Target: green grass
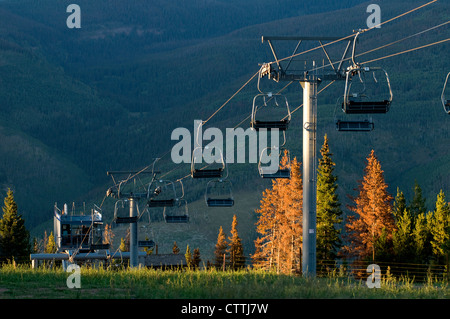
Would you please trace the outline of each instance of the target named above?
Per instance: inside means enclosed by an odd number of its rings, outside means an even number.
[[[381,288],[368,289],[364,281],[354,280],[346,277],[332,276],[325,278],[307,279],[299,276],[283,275],[265,271],[247,270],[232,272],[224,272],[212,270],[194,271],[164,271],[149,269],[110,271],[112,270],[86,268],[82,267],[81,272],[81,289],[69,289],[65,283],[70,274],[65,272],[60,268],[51,270],[42,268],[32,269],[27,266],[19,266],[15,268],[11,265],[5,265],[0,270],[0,299],[7,299],[47,298],[80,299],[205,299],[281,299],[304,298],[359,298],[363,299],[408,298],[446,299],[450,298],[450,291],[447,282],[434,282],[430,279],[426,284],[418,284],[408,279],[397,280],[390,278],[383,278]]]

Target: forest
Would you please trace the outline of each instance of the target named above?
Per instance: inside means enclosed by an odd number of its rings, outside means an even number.
[[[3,198],[9,187],[13,190],[20,212],[33,236],[42,237],[45,229],[50,234],[52,210],[55,203],[101,203],[111,183],[107,170],[140,169],[171,148],[170,132],[177,127],[191,128],[194,119],[206,119],[260,68],[258,64],[273,59],[270,49],[261,42],[261,35],[347,35],[357,26],[365,26],[367,4],[362,1],[284,1],[250,1],[243,4],[237,1],[150,2],[137,0],[130,2],[79,1],[83,16],[83,28],[70,31],[65,25],[67,2],[21,0],[0,2],[0,51],[0,138],[0,181]],[[386,230],[401,229],[404,234],[422,233],[417,227],[427,229],[424,236],[432,237],[431,231],[435,214],[439,194],[447,194],[450,185],[449,120],[442,111],[439,98],[448,65],[448,43],[373,63],[386,69],[391,77],[394,99],[391,109],[387,115],[374,116],[375,130],[367,134],[343,134],[335,130],[336,99],[343,93],[343,83],[335,83],[321,93],[318,102],[318,137],[328,136],[339,184],[336,190],[342,212],[339,229],[345,229],[344,225],[363,226],[349,223],[347,216],[365,211],[353,201],[361,194],[357,182],[367,164],[366,159],[372,149],[383,167],[387,193],[392,195],[392,208],[403,205],[390,222],[382,225]],[[193,229],[176,231],[164,225],[154,224],[169,252],[174,239],[184,248],[194,232],[202,235],[203,246],[191,242],[191,247],[199,247],[206,259],[212,258],[219,227],[228,233],[234,213],[239,221],[239,229],[248,263],[256,250],[255,241],[264,239],[255,229],[263,193],[272,188],[271,183],[260,179],[254,164],[235,164],[228,167],[236,199],[236,207],[227,211],[215,211],[204,206],[205,185],[188,180],[185,186],[193,217]],[[364,52],[424,30],[448,20],[448,4],[440,2],[360,37],[358,52]],[[377,242],[372,238],[370,247],[357,247],[363,258],[383,256],[390,260],[416,261],[409,257],[420,242],[383,235],[383,228],[377,228]],[[237,125],[247,129],[252,99],[257,94],[256,83],[252,82],[208,124],[223,129]],[[363,56],[368,60],[446,38],[447,26]],[[293,157],[301,158],[301,111],[294,113],[286,145]],[[393,17],[423,2],[415,1],[379,1],[385,18]],[[187,165],[175,165],[168,160],[161,162],[161,168],[172,181],[190,173]],[[280,258],[290,258],[288,268],[298,268],[298,239],[293,235],[291,250],[279,250]],[[302,103],[301,87],[294,83],[285,92],[293,110]],[[443,263],[444,256],[435,254],[432,246],[423,247],[421,261]],[[103,209],[105,218],[111,222],[113,202],[106,200]],[[421,201],[420,209],[410,208],[415,201]],[[350,237],[341,243],[340,249],[351,243]],[[278,265],[273,256],[269,259],[270,267]],[[329,52],[335,56],[342,50],[336,47]],[[329,252],[321,252],[326,260],[331,259]],[[292,54],[292,48],[285,48],[284,55]],[[400,247],[409,247],[403,253],[395,250]],[[299,225],[295,224],[290,231],[298,231]],[[387,250],[372,248],[381,245]],[[398,204],[403,196],[405,204]]]

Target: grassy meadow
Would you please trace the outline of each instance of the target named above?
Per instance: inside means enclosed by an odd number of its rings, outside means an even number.
[[[153,269],[111,270],[81,267],[81,288],[68,288],[66,283],[70,273],[65,272],[62,268],[50,269],[43,268],[33,269],[27,266],[4,265],[0,270],[0,299],[146,299],[295,299],[299,298],[354,299],[409,299],[413,298],[438,299],[450,299],[450,291],[447,281],[437,281],[430,277],[427,282],[419,284],[408,278],[399,279],[383,276],[381,280],[381,288],[368,288],[364,280],[357,280],[331,273],[328,277],[311,279],[299,276],[278,274],[274,272],[252,270],[232,271],[200,270],[201,271],[179,270],[162,271]]]

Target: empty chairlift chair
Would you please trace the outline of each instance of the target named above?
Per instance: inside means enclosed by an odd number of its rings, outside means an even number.
[[[388,112],[392,101],[393,96],[388,75],[386,71],[380,68],[358,67],[348,70],[346,73],[346,79],[344,95],[344,99],[342,103],[342,109],[347,114],[383,114]],[[354,81],[363,87],[359,89],[354,89]],[[377,74],[384,75],[380,78],[378,78]]]
[[[260,159],[258,163],[258,169],[259,173],[262,178],[289,179],[291,178],[290,154],[288,150],[283,148],[267,147],[261,153]],[[262,166],[262,160],[266,155],[268,159],[267,161],[269,162],[274,159],[270,157],[269,152],[276,152],[277,162],[275,168],[273,163],[268,166]],[[279,161],[284,153],[287,155],[287,163],[283,163],[282,167],[279,165]]]
[[[208,147],[203,148],[199,147],[195,147],[192,154],[191,167],[191,178],[221,178],[226,168],[226,167],[222,151],[218,149],[214,149],[214,152],[217,152],[217,154],[211,154],[211,159],[214,162],[209,164],[203,162],[203,155],[205,151],[209,152]]]
[[[447,84],[450,74],[450,72],[449,72],[446,77],[446,78],[442,92],[441,98],[443,107],[445,112],[450,115],[450,104],[449,95],[446,95]]]
[[[286,133],[287,132],[283,131],[283,136],[284,140],[282,145],[278,147],[273,146],[264,148],[261,152],[258,164],[258,169],[259,173],[262,178],[272,178],[291,179],[291,167],[290,152],[283,147],[286,142]],[[286,156],[286,162],[280,163],[280,161],[285,154]],[[269,165],[263,166],[263,162],[266,163],[270,163]],[[276,163],[273,163],[274,159],[276,159]],[[275,158],[272,156],[275,155]]]
[[[251,128],[256,130],[265,129],[278,129],[282,131],[287,130],[291,119],[291,115],[288,102],[285,96],[279,94],[263,93],[255,96],[253,100],[253,104],[251,118]]]
[[[136,223],[138,220],[138,216],[129,217],[129,208],[125,206],[124,200],[117,200],[115,204],[114,213],[114,217],[113,221],[117,224],[125,224]]]
[[[218,180],[210,180],[207,184],[205,195],[205,202],[208,207],[232,207],[234,204],[234,200],[232,192],[232,186],[231,182],[227,180],[220,179]]]
[[[177,199],[175,203],[176,204],[171,207],[164,207],[164,219],[166,223],[189,223],[188,205],[186,200],[184,199]]]

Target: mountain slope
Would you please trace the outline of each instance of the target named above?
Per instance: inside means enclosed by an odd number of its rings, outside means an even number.
[[[272,12],[261,4],[259,13],[245,7],[255,2],[195,1],[176,6],[167,1],[142,2],[114,2],[114,6],[105,6],[105,2],[80,2],[83,12],[83,29],[69,31],[65,26],[65,1],[53,7],[48,0],[28,2],[23,0],[2,6],[0,29],[0,94],[1,120],[17,130],[29,144],[45,147],[61,159],[67,177],[77,189],[61,186],[43,174],[32,180],[40,180],[48,190],[46,197],[36,191],[43,188],[32,182],[27,183],[34,188],[23,192],[27,180],[10,173],[7,164],[2,169],[3,186],[14,185],[20,199],[20,207],[35,202],[43,213],[34,219],[29,212],[26,217],[36,223],[49,218],[53,201],[86,200],[101,204],[106,188],[111,184],[104,173],[111,169],[134,169],[143,167],[172,148],[170,134],[175,127],[186,127],[193,133],[193,119],[206,119],[258,70],[258,63],[272,61],[273,57],[266,43],[261,45],[261,35],[345,36],[366,23],[366,3],[347,9],[329,12],[321,6],[331,1],[318,1],[315,14],[296,16],[302,10],[300,1],[289,2],[294,9],[281,11],[268,18]],[[343,91],[343,83],[335,83],[319,96],[318,146],[322,143],[324,133],[328,134],[339,178],[340,197],[345,205],[362,175],[366,157],[373,148],[381,161],[392,194],[398,185],[409,197],[416,178],[423,189],[430,210],[440,188],[449,193],[449,121],[439,104],[439,95],[448,66],[448,44],[446,44],[370,64],[384,67],[389,73],[394,92],[394,104],[386,116],[374,116],[376,130],[368,134],[348,134],[335,132],[334,124],[335,100]],[[249,198],[246,208],[238,206],[213,219],[214,225],[199,223],[194,226],[212,242],[220,221],[225,227],[234,212],[242,219],[242,235],[251,247],[253,216],[247,211],[256,208],[262,190],[270,184],[259,179],[255,164],[235,164],[228,167],[235,192]],[[448,20],[449,4],[438,3],[360,36],[358,53],[402,38]],[[218,128],[234,127],[250,114],[252,97],[258,93],[254,80],[207,124]],[[448,37],[449,28],[446,27],[364,56],[365,61]],[[200,215],[219,213],[204,207],[202,199],[206,185],[185,179],[186,195]],[[422,1],[381,1],[382,19],[385,20],[418,6]],[[294,114],[287,142],[293,156],[301,157],[301,109]],[[159,167],[165,172],[175,170],[166,177],[175,180],[190,173],[188,165],[176,166],[166,156]],[[292,109],[302,103],[301,87],[295,82],[286,91]],[[104,201],[104,214],[109,221],[112,216],[112,199]],[[342,54],[343,47],[338,44],[329,49],[335,59]],[[299,57],[306,59],[325,59],[316,52]],[[11,143],[5,143],[1,154],[16,151]],[[279,55],[291,55],[295,43]],[[213,11],[212,19],[200,23],[209,11]],[[271,83],[274,89],[280,89],[286,83]],[[56,164],[50,157],[45,161],[50,168]],[[268,1],[268,8],[274,8],[277,1]],[[29,155],[33,154],[29,145],[23,148]],[[26,161],[21,166],[40,166]],[[169,230],[163,239],[171,241]],[[240,126],[247,129],[248,119]],[[147,19],[150,12],[155,12],[151,19]],[[225,26],[218,22],[230,20]],[[343,8],[351,2],[342,2]],[[92,186],[93,192],[86,191]]]

